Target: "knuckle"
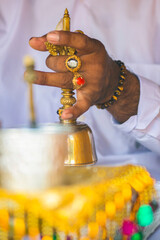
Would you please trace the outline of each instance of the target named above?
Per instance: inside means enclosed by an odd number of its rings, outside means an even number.
[[[104,65],[100,63],[99,63],[97,67],[97,71],[99,75],[100,74],[101,75],[104,71]]]
[[[67,70],[65,66],[65,60],[64,60],[62,56],[62,58],[60,57],[61,58],[57,57],[55,60],[55,64],[54,62],[55,66],[54,64],[55,68],[54,70],[63,72],[63,71]]]
[[[59,72],[63,72],[67,71],[66,67],[65,66],[65,58],[64,60],[63,56],[49,56],[48,58],[47,56],[46,62],[46,66],[54,71]]]
[[[71,33],[66,31],[60,31],[60,36],[59,34],[60,41],[61,43],[66,45],[69,46],[71,41]]]
[[[103,43],[96,39],[95,38],[95,42],[97,49],[97,50],[102,51],[106,51],[104,46]]]
[[[42,85],[46,85],[47,83],[47,78],[48,80],[47,75],[48,74],[43,73],[42,81]]]
[[[46,59],[46,63],[47,67],[50,67],[50,57],[49,55]]]
[[[56,70],[57,66],[57,62],[59,62],[54,60],[56,59],[52,56],[48,56],[46,60],[46,63],[47,67],[53,70]]]
[[[47,77],[45,73],[43,71],[39,77],[38,82],[38,84],[43,85],[45,85],[47,81]]]
[[[95,63],[92,67],[93,71],[91,71],[95,74],[93,75],[97,74],[95,75],[98,76],[96,75],[101,76],[104,71],[104,67],[102,63],[101,65],[100,61],[99,63]]]
[[[81,35],[81,40],[80,41],[81,47],[82,49],[86,48],[86,47],[88,44],[89,38],[85,35]]]

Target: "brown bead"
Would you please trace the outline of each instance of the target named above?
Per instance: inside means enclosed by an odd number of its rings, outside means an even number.
[[[119,80],[119,85],[123,85],[124,81],[123,80]]]

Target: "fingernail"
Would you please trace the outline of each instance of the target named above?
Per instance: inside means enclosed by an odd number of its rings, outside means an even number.
[[[59,34],[54,32],[55,33],[48,33],[47,38],[47,39],[50,43],[54,43],[59,41]]]

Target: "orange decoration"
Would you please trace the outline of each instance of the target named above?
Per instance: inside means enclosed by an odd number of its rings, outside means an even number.
[[[90,222],[88,225],[88,234],[90,238],[96,238],[98,234],[99,230],[99,228],[98,223],[94,222]]]
[[[9,224],[9,215],[7,210],[5,209],[0,209],[0,228],[7,230],[8,230]]]
[[[99,226],[104,227],[106,223],[106,213],[103,211],[98,211],[96,215],[96,222],[97,222]]]
[[[108,201],[105,206],[105,209],[107,217],[108,218],[112,219],[115,215],[116,211],[116,207],[114,203],[115,202],[109,201]]]
[[[116,193],[114,197],[114,201],[115,205],[118,210],[122,209],[124,206],[124,198],[121,192],[117,193]]]

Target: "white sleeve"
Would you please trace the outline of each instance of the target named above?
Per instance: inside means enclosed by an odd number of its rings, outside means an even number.
[[[125,122],[122,124],[118,124],[113,118],[113,125],[125,132],[133,135],[136,139],[139,142],[152,151],[157,153],[160,154],[160,86],[157,84],[143,77],[139,77],[140,83],[140,99],[138,107],[138,111],[137,115],[131,117]]]

